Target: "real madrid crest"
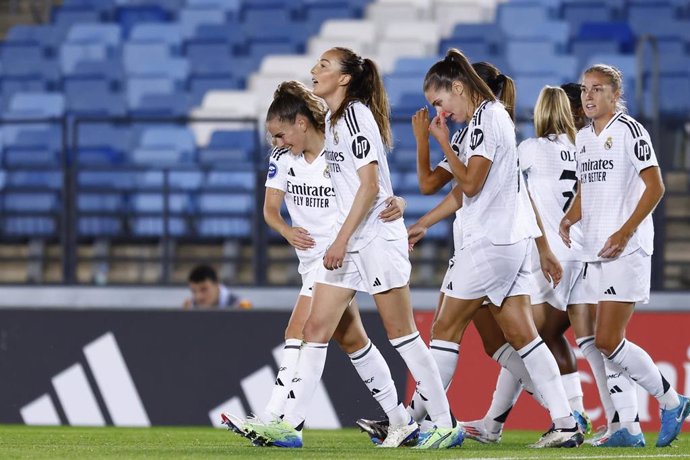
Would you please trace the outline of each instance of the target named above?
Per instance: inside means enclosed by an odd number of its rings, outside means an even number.
[[[332,177],[330,175],[329,167],[327,164],[326,167],[324,169],[323,174],[324,178],[328,178]]]
[[[333,135],[334,139],[334,143],[337,144],[339,143],[339,140],[337,131],[334,131]]]
[[[612,146],[613,142],[612,137],[608,137],[604,145],[604,146],[606,150],[610,150]]]

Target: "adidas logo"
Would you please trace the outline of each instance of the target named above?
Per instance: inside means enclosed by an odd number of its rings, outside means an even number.
[[[610,295],[616,295],[616,292],[613,286],[610,286],[605,292],[605,294]]]
[[[381,286],[381,282],[380,281],[377,276],[377,278],[375,278],[373,285],[374,287],[378,287]]]
[[[90,383],[84,368],[80,362],[76,363],[54,376],[51,380],[57,398],[55,402],[48,392],[22,407],[20,413],[25,425],[61,425],[62,422],[56,408],[58,404],[69,425],[82,426],[106,426],[108,416],[114,426],[149,427],[151,424],[123,357],[113,334],[108,332],[82,348],[86,361],[86,366],[93,378],[95,389]]]
[[[271,366],[267,364],[262,366],[257,370],[240,380],[240,385],[243,395],[234,395],[217,406],[212,408],[208,412],[208,416],[211,423],[215,427],[227,429],[227,426],[222,424],[220,414],[226,412],[244,418],[250,413],[258,414],[263,412],[270,397],[276,378],[275,372]],[[330,429],[342,428],[340,422],[323,382],[319,382],[307,412],[307,428]],[[281,342],[272,352],[276,365],[280,367],[284,346]],[[294,392],[289,392],[288,399],[295,398]]]
[[[289,168],[288,175],[295,177],[295,172],[294,174],[293,168]]]
[[[451,290],[453,289],[453,286],[452,281],[448,283],[446,287],[446,289]]]
[[[614,385],[613,388],[610,389],[610,394],[621,393],[624,391],[619,387],[616,385]]]

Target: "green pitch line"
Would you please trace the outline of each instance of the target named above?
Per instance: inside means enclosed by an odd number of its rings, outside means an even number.
[[[208,459],[212,458],[309,459],[333,458],[341,460],[364,459],[428,458],[433,459],[470,458],[487,460],[548,458],[557,459],[660,459],[690,458],[690,433],[685,433],[674,443],[674,447],[663,449],[648,447],[641,449],[602,449],[586,446],[576,449],[555,449],[535,450],[524,447],[538,439],[539,432],[511,431],[504,434],[503,442],[496,445],[483,445],[467,440],[462,448],[442,451],[414,451],[407,448],[391,449],[380,449],[371,444],[367,436],[354,429],[330,430],[307,430],[304,435],[305,448],[299,449],[260,448],[251,446],[248,441],[224,430],[209,428],[153,428],[147,429],[46,427],[0,426],[0,459],[145,459]],[[657,433],[647,433],[647,446],[653,446]]]

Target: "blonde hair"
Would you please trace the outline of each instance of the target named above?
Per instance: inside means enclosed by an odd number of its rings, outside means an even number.
[[[534,111],[534,124],[537,137],[546,137],[549,135],[555,135],[566,134],[574,145],[575,141],[576,131],[568,97],[564,90],[558,87],[545,86],[541,91],[537,100]]]
[[[625,100],[623,97],[624,93],[622,72],[617,68],[613,66],[605,64],[595,64],[584,71],[583,75],[595,72],[599,72],[608,78],[614,92],[619,91],[619,96],[616,102],[616,111],[627,113],[627,109]]]
[[[327,110],[323,101],[312,93],[304,84],[298,81],[293,80],[280,83],[278,87],[274,93],[273,100],[268,110],[266,118],[267,122],[277,118],[279,120],[283,122],[295,123],[297,115],[302,115],[307,118],[316,130],[325,134],[325,118]]]

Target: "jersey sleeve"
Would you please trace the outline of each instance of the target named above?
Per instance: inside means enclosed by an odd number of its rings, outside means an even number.
[[[265,185],[266,188],[272,188],[287,192],[287,160],[291,154],[288,149],[280,148],[274,148],[271,153],[269,160],[268,170]]]
[[[456,132],[452,137],[450,143],[451,148],[462,162],[464,162],[464,154],[463,150],[465,146],[464,141],[468,127],[464,127],[463,129]],[[452,174],[452,170],[449,163],[447,159],[444,154],[443,159],[436,166],[447,171]]]
[[[649,167],[658,166],[657,158],[649,135],[646,129],[634,120],[627,119],[628,128],[625,132],[624,143],[625,141],[625,151],[633,166],[639,174],[641,171]]]
[[[517,150],[518,154],[518,158],[520,166],[522,172],[526,172],[530,170],[534,164],[535,150],[536,147],[535,142],[530,139],[527,139],[519,144]]]
[[[494,111],[489,109],[483,109],[474,115],[468,129],[468,138],[466,151],[468,161],[474,156],[481,156],[493,162],[497,147],[498,131],[501,129],[499,120]]]
[[[357,170],[373,162],[379,161],[384,158],[385,152],[381,150],[383,145],[378,127],[371,113],[363,104],[355,103],[346,109],[343,115],[344,122],[346,126],[346,131],[348,135],[347,144],[348,150],[352,153],[355,165]]]
[[[575,164],[576,162],[575,174],[578,181],[582,180],[581,179],[581,175],[580,170],[581,172],[580,164],[581,158],[580,153],[584,147],[584,134],[582,134],[584,129],[589,129],[586,127],[579,131],[576,136],[575,149]]]

